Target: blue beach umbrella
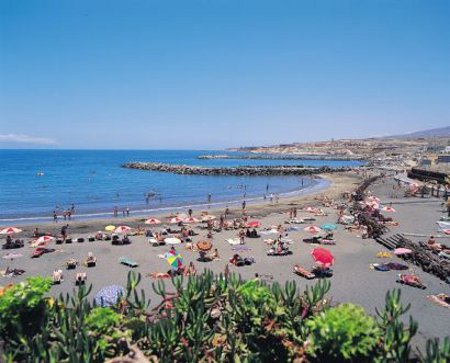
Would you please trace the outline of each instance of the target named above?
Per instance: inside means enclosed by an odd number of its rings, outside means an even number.
[[[97,305],[103,307],[108,307],[116,304],[119,298],[125,294],[125,290],[122,286],[118,285],[112,285],[101,288],[95,296],[94,300]]]
[[[329,223],[325,223],[320,226],[321,229],[327,231],[332,231],[336,229],[337,229],[337,225],[335,224]]]

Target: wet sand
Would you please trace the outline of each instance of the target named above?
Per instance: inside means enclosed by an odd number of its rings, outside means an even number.
[[[369,263],[381,262],[374,254],[387,250],[372,239],[361,239],[357,234],[346,231],[341,224],[335,233],[336,245],[327,247],[335,255],[334,275],[331,279],[331,290],[328,295],[336,302],[352,302],[362,305],[371,313],[375,313],[375,307],[383,308],[386,291],[400,287],[404,304],[411,303],[410,312],[419,323],[420,333],[416,340],[418,346],[423,346],[424,338],[446,336],[450,325],[450,311],[428,301],[425,296],[442,292],[450,294],[449,285],[415,267],[411,268],[421,277],[428,288],[421,290],[396,283],[397,271],[381,272],[370,270]],[[37,275],[49,276],[56,267],[64,270],[65,281],[60,285],[52,286],[51,295],[73,291],[76,272],[87,271],[88,283],[93,285],[92,297],[102,286],[113,284],[125,285],[129,268],[118,263],[118,258],[122,256],[130,257],[139,263],[139,267],[133,270],[144,275],[156,271],[163,272],[168,270],[168,264],[156,255],[166,252],[169,246],[153,247],[147,242],[147,238],[134,236],[130,246],[112,246],[110,241],[101,241],[55,245],[53,241],[49,246],[58,250],[34,260],[28,257],[32,250],[29,246],[15,251],[25,255],[13,261],[0,260],[0,271],[8,267],[24,268],[26,272],[23,276],[14,278],[0,278],[0,285],[19,282],[28,276]],[[300,223],[299,231],[289,232],[289,237],[295,241],[291,246],[292,255],[283,257],[271,257],[266,255],[267,247],[263,240],[272,236],[246,240],[246,245],[253,250],[240,255],[255,257],[256,263],[250,266],[240,267],[230,266],[230,270],[240,273],[243,278],[253,278],[255,273],[273,275],[273,281],[295,280],[300,290],[313,283],[293,274],[294,263],[308,268],[314,266],[310,252],[317,246],[304,243],[302,239],[311,236],[302,229],[306,226]],[[392,188],[393,182],[391,178],[384,183],[378,182],[369,188],[384,201],[392,201],[397,211],[393,216],[401,225],[391,228],[391,233],[406,232],[430,234],[435,233],[437,227],[435,223],[442,214],[441,200],[430,198],[425,200],[394,198]],[[287,218],[286,210],[293,206],[317,205],[313,195],[281,199],[280,203],[248,205],[248,214],[261,220],[263,227],[282,224]],[[218,272],[223,272],[228,259],[235,253],[225,239],[236,238],[238,231],[225,231],[214,234],[214,246],[218,248],[222,260],[205,263],[197,262],[198,253],[187,251],[183,245],[176,246],[187,263],[194,261],[198,272],[205,268]],[[142,219],[128,218],[113,218],[109,220],[70,223],[69,232],[72,237],[85,237],[111,223],[117,225],[143,226]],[[330,188],[320,194],[336,199],[344,191],[352,190],[362,180],[360,175],[347,173],[340,175],[323,176],[333,181]],[[97,266],[89,269],[81,265],[75,270],[66,271],[64,261],[69,258],[75,258],[83,262],[89,251],[98,257]],[[158,296],[153,292],[152,283],[157,281],[144,276],[141,285],[154,304],[158,302]],[[322,208],[330,215],[317,218],[316,225],[328,222],[335,223],[337,219],[336,211],[332,208]],[[63,223],[49,224],[40,226],[41,230],[58,233]],[[207,230],[196,228],[199,233],[193,242],[205,239]],[[30,235],[36,226],[24,226],[23,236]],[[298,219],[311,215],[299,210]],[[240,210],[231,209],[236,216],[240,216]],[[210,210],[210,214],[219,215],[221,211]],[[440,241],[449,244],[450,237]],[[166,285],[170,287],[170,281],[166,281]],[[195,216],[201,211],[194,211]]]

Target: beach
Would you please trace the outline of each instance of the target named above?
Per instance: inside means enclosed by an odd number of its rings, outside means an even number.
[[[375,256],[378,252],[387,250],[372,239],[362,239],[358,233],[345,230],[343,225],[339,225],[334,234],[336,246],[326,246],[335,257],[334,274],[330,279],[331,289],[328,295],[334,303],[351,302],[362,305],[370,314],[375,314],[375,308],[383,309],[386,291],[401,288],[403,304],[411,304],[411,308],[404,320],[411,314],[419,324],[419,332],[415,339],[417,346],[422,347],[427,338],[447,336],[450,318],[448,309],[432,304],[425,296],[443,292],[450,295],[449,285],[416,267],[410,267],[423,281],[428,289],[422,290],[396,283],[397,271],[380,272],[369,269],[369,264],[381,261]],[[47,246],[57,250],[35,259],[29,258],[33,249],[28,246],[14,251],[24,255],[14,260],[1,259],[0,271],[7,267],[24,269],[26,273],[15,278],[0,278],[0,285],[19,282],[30,276],[50,276],[55,269],[63,269],[64,281],[52,287],[51,295],[55,296],[75,290],[75,276],[77,272],[87,272],[87,284],[93,284],[92,297],[103,286],[114,284],[125,286],[128,272],[132,270],[143,275],[142,286],[154,306],[160,300],[151,287],[157,280],[146,276],[152,272],[166,272],[169,267],[166,261],[157,256],[168,251],[170,246],[152,247],[144,236],[131,236],[132,245],[113,246],[110,241],[100,241],[55,245],[54,241]],[[315,283],[293,274],[293,265],[299,264],[307,268],[314,266],[311,251],[318,246],[302,242],[303,238],[312,236],[302,229],[309,224],[298,224],[299,231],[290,231],[288,236],[294,242],[290,245],[291,255],[280,257],[265,255],[268,248],[264,240],[275,236],[264,236],[254,239],[245,238],[246,246],[252,250],[239,253],[244,257],[253,257],[257,262],[249,266],[239,267],[229,265],[230,271],[238,273],[245,279],[254,278],[256,273],[269,282],[294,280],[300,290]],[[281,198],[279,202],[250,203],[247,207],[248,220],[259,220],[263,227],[282,225],[288,219],[287,210],[295,206],[298,210],[298,218],[312,216],[301,208],[321,205],[318,196],[325,196],[336,201],[344,201],[342,193],[354,190],[363,180],[364,174],[354,172],[320,175],[331,183],[329,187],[314,194]],[[404,190],[392,189],[396,183],[391,176],[375,183],[368,188],[386,204],[391,203],[397,211],[393,216],[400,226],[390,227],[389,233],[409,232],[427,235],[436,234],[436,222],[442,214],[442,200],[437,198],[403,198]],[[219,252],[220,260],[209,262],[197,262],[198,253],[187,250],[183,244],[174,245],[184,259],[184,263],[194,262],[199,273],[206,268],[218,273],[223,272],[229,260],[235,252],[225,239],[237,237],[238,230],[224,230],[213,235],[212,242]],[[88,237],[109,224],[158,229],[158,227],[143,225],[143,218],[112,218],[88,221],[78,221],[74,220],[69,222],[68,232],[71,237]],[[24,232],[16,236],[28,240],[35,228],[58,235],[65,221],[23,227]],[[65,262],[69,257],[83,262],[86,258],[90,251],[98,258],[96,267],[90,268],[80,265],[74,270],[65,270]],[[315,225],[337,222],[336,208],[320,206],[328,216],[316,216]],[[118,263],[119,257],[129,257],[140,265],[133,269]],[[194,242],[205,240],[207,230],[199,228],[199,223],[193,229],[200,234],[192,238]],[[218,216],[224,211],[212,209],[194,210],[193,215],[198,217],[202,211]],[[232,206],[228,218],[241,217],[241,206]],[[167,214],[154,216],[166,221]],[[448,244],[449,237],[441,241]],[[164,280],[169,287],[171,280]],[[417,242],[425,238],[414,238]],[[401,261],[394,257],[391,261]]]

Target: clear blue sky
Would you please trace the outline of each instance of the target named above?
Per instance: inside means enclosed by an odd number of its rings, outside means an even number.
[[[0,147],[54,146],[64,148],[185,148],[206,149],[348,137],[378,136],[450,125],[450,1],[423,0],[323,1],[206,0],[200,1],[104,0],[56,0],[52,1],[2,0],[0,4]]]

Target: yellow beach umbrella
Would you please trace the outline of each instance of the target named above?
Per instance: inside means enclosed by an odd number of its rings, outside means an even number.
[[[106,231],[110,232],[115,230],[117,228],[113,225],[109,225],[105,227],[105,231]]]

